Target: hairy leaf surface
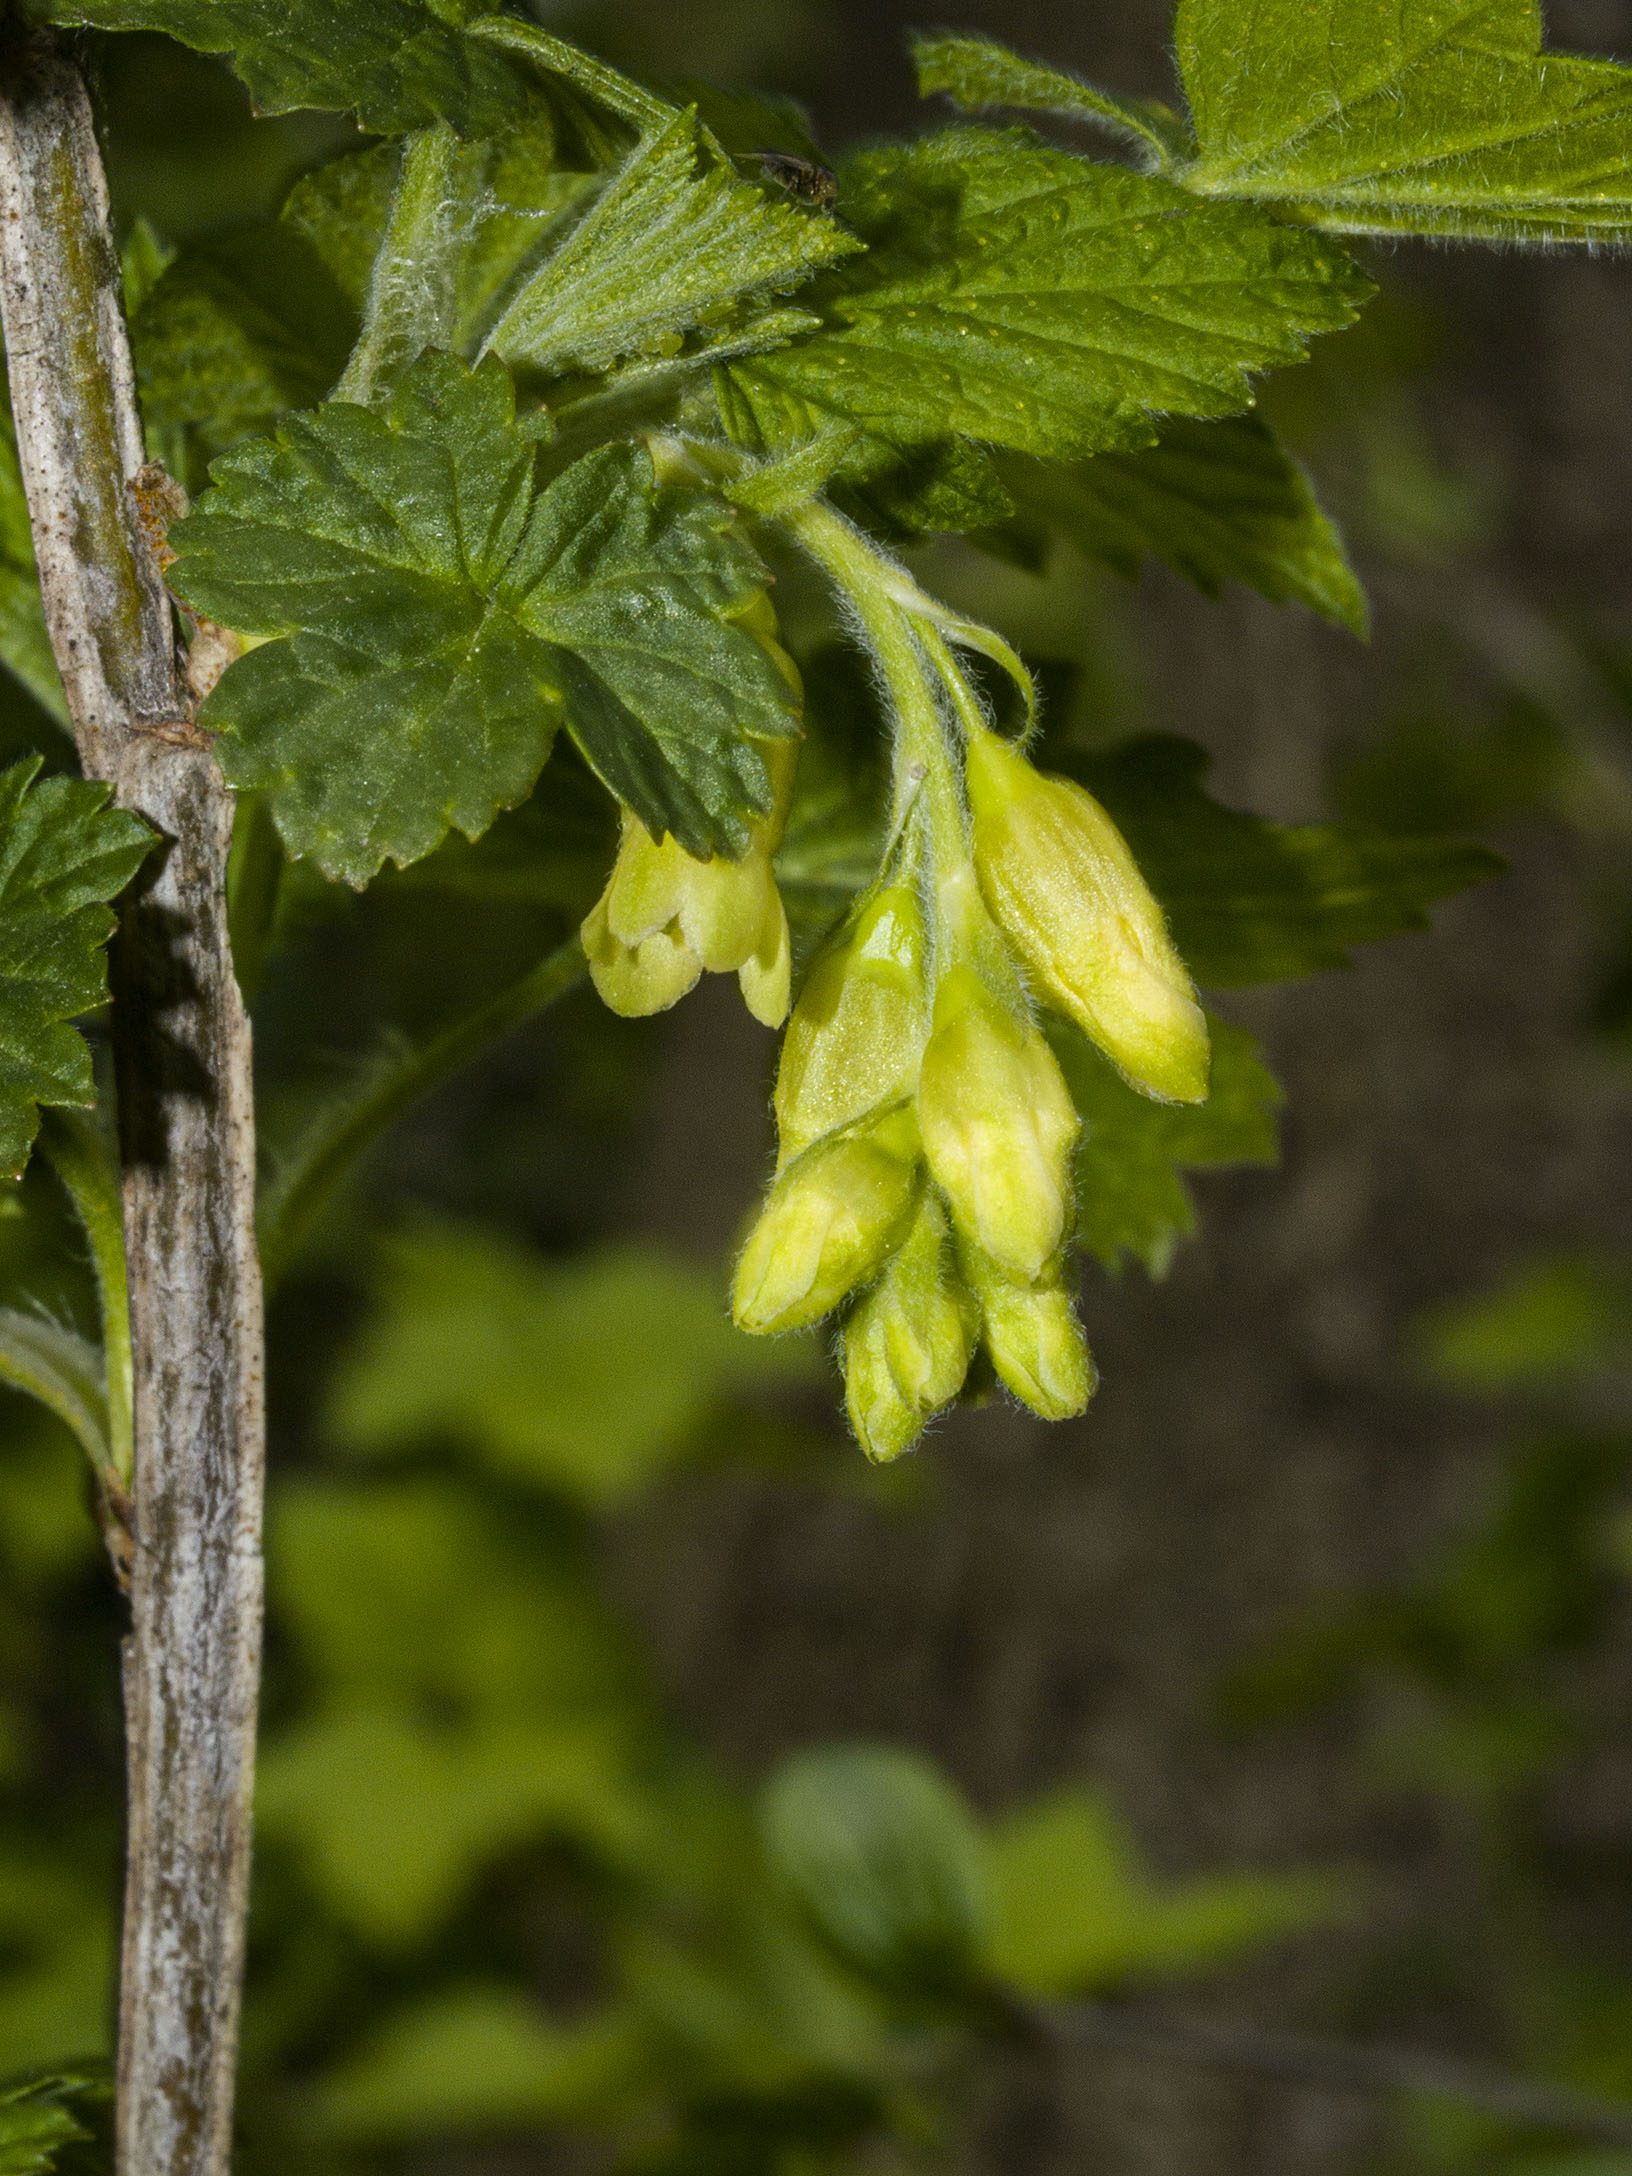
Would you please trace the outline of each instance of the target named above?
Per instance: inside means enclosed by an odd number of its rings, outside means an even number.
[[[1134,1090],[1086,1038],[1066,1022],[1049,1021],[1050,1035],[1085,1127],[1076,1155],[1079,1243],[1113,1273],[1122,1269],[1124,1255],[1139,1259],[1152,1276],[1164,1275],[1178,1243],[1196,1230],[1196,1210],[1184,1176],[1186,1170],[1245,1164],[1272,1165],[1278,1157],[1276,1118],[1282,1094],[1246,1031],[1215,1018],[1211,1020],[1212,1050],[1211,1090],[1207,1102],[1191,1106],[1161,1105]]]
[[[695,115],[681,111],[661,134],[643,141],[560,248],[519,291],[493,329],[489,345],[508,361],[552,373],[571,365],[599,371],[624,355],[678,352],[683,334],[707,320],[711,330],[750,299],[786,292],[859,245],[825,216],[775,199],[745,180],[702,144]]]
[[[154,835],[137,816],[107,807],[109,788],[65,776],[36,781],[41,759],[35,756],[0,774],[0,1174],[17,1176],[28,1158],[42,1103],[88,1106],[95,1100],[90,1051],[70,1020],[99,1005],[108,995],[103,948],[115,924],[108,903],[124,888],[154,843]]]
[[[951,434],[1047,458],[1150,444],[1156,414],[1226,415],[1250,404],[1252,372],[1303,359],[1305,336],[1349,324],[1370,287],[1347,257],[1320,237],[1284,226],[1246,206],[1205,206],[1163,180],[1097,164],[1044,145],[1028,132],[965,129],[862,153],[844,168],[841,213],[869,245],[868,254],[820,280],[800,298],[825,319],[822,331],[753,361],[745,381],[803,402],[823,422],[835,416],[899,447],[938,442]]]
[[[942,92],[967,111],[1004,108],[1052,114],[1093,124],[1134,148],[1147,170],[1165,169],[1176,158],[1188,158],[1194,148],[1184,121],[1160,101],[1129,98],[1088,83],[1066,71],[1022,57],[995,40],[974,34],[943,33],[914,37],[912,47],[921,96]]]
[[[1066,466],[1008,457],[1000,473],[1022,515],[1034,517],[1131,579],[1147,554],[1159,558],[1211,597],[1231,578],[1279,603],[1296,601],[1361,635],[1367,626],[1366,598],[1332,524],[1318,504],[1307,476],[1261,419],[1251,414],[1207,422],[1176,419],[1164,427],[1158,444],[1129,454],[1107,453]]]
[[[515,426],[511,382],[495,359],[471,373],[446,356],[427,355],[409,373],[383,413],[336,401],[217,463],[217,488],[175,533],[177,594],[223,624],[271,638],[228,670],[206,708],[230,780],[269,792],[285,843],[335,877],[362,885],[388,858],[404,865],[429,851],[454,827],[473,837],[529,792],[564,721],[604,780],[658,833],[672,829],[694,853],[741,848],[746,811],[767,804],[765,766],[748,736],[793,731],[786,688],[763,649],[727,619],[755,595],[763,576],[716,498],[656,485],[645,451],[628,443],[594,451],[534,495],[531,444]]]
[[[1426,908],[1435,901],[1500,873],[1506,866],[1500,855],[1469,841],[1425,835],[1396,835],[1359,824],[1282,826],[1226,807],[1208,797],[1200,784],[1209,760],[1196,745],[1171,736],[1147,736],[1102,755],[1062,763],[1103,802],[1123,831],[1149,884],[1166,911],[1175,941],[1199,983],[1220,986],[1276,980],[1349,964],[1349,947],[1427,926]]]
[[[1541,52],[1541,9],[1529,0],[1312,0],[1181,0],[1177,26],[1178,55],[1202,150],[1183,181],[1208,196],[1280,201],[1314,223],[1340,232],[1396,232],[1539,240],[1624,240],[1632,235],[1632,70],[1606,62]]]
[[[487,0],[45,0],[44,13],[55,22],[115,31],[158,31],[206,53],[227,54],[264,114],[304,109],[355,110],[364,128],[390,135],[446,119],[462,133],[493,133],[521,111],[529,95],[521,73],[500,50],[464,35],[463,23],[494,11]]]

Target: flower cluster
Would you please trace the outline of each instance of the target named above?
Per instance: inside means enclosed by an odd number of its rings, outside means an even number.
[[[1095,1380],[1063,1275],[1074,1219],[1072,1160],[1080,1123],[1058,1065],[1036,1021],[1022,977],[1091,1036],[1136,1087],[1165,1100],[1198,1101],[1207,1093],[1207,1027],[1157,907],[1111,819],[1080,786],[1041,774],[997,735],[977,725],[967,738],[968,850],[930,852],[915,821],[894,871],[864,899],[809,973],[787,1031],[775,1098],[780,1147],[777,1175],[738,1262],[732,1304],[738,1325],[761,1334],[800,1327],[849,1302],[841,1336],[851,1420],[864,1447],[875,1459],[897,1456],[960,1391],[978,1343],[1015,1397],[1046,1418],[1081,1412]]]

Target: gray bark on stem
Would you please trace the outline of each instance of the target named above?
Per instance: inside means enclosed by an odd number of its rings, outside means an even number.
[[[84,86],[74,65],[50,41],[11,27],[0,50],[0,292],[18,444],[50,632],[86,774],[110,781],[120,804],[145,816],[165,839],[124,908],[111,962],[134,1366],[135,1472],[132,1626],[125,1656],[129,1813],[118,2084],[118,2176],[225,2176],[229,2161],[250,1848],[250,1815],[261,1632],[262,1344],[260,1276],[254,1241],[254,1143],[249,1030],[230,960],[224,891],[232,804],[205,735],[195,727],[160,569],[102,168]]]

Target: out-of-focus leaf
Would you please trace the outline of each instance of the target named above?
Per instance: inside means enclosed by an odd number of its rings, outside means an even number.
[[[316,2127],[324,2137],[351,2145],[371,2145],[474,2131],[532,2130],[547,2124],[596,2122],[627,2113],[629,2095],[640,2079],[644,2052],[638,2030],[626,2014],[610,2009],[564,2026],[555,2023],[517,1988],[475,1982],[446,1988],[413,2007],[391,2013],[367,2036],[361,2048],[324,2076],[316,2097]]]
[[[1555,1257],[1523,1265],[1487,1294],[1441,1306],[1418,1319],[1416,1342],[1421,1358],[1436,1376],[1456,1389],[1488,1394],[1569,1388],[1611,1368],[1625,1369],[1632,1361],[1632,1267],[1604,1257]]]
[[[1125,454],[1109,452],[1072,464],[1049,464],[1010,456],[999,471],[1018,509],[1131,579],[1147,554],[1160,559],[1211,597],[1232,579],[1278,603],[1297,602],[1360,635],[1367,629],[1366,598],[1334,528],[1315,498],[1307,477],[1260,418],[1248,415],[1211,421],[1173,420],[1152,447]]]
[[[1195,1208],[1183,1174],[1188,1170],[1234,1165],[1271,1165],[1278,1157],[1276,1117],[1282,1098],[1278,1084],[1259,1058],[1251,1036],[1216,1017],[1210,1023],[1212,1042],[1211,1090],[1206,1103],[1190,1106],[1161,1105],[1133,1090],[1083,1034],[1065,1022],[1050,1023],[1051,1038],[1085,1128],[1075,1159],[1078,1241],[1113,1273],[1121,1269],[1124,1253],[1140,1260],[1153,1277],[1165,1275],[1177,1244],[1195,1230]]]
[[[101,1351],[76,1333],[51,1321],[10,1308],[0,1308],[0,1381],[35,1398],[70,1428],[100,1474],[113,1469],[106,1377]]]
[[[136,815],[108,807],[110,788],[65,776],[37,780],[41,758],[33,757],[0,774],[0,1172],[15,1176],[22,1170],[37,1129],[39,1104],[91,1106],[95,1093],[89,1049],[70,1020],[106,1000],[104,947],[115,923],[108,903],[126,886],[154,844],[154,834]]]
[[[807,1346],[764,1345],[732,1329],[709,1277],[642,1247],[612,1248],[575,1265],[550,1265],[491,1235],[433,1228],[396,1242],[387,1255],[379,1311],[341,1375],[332,1406],[333,1427],[345,1445],[374,1455],[442,1437],[468,1449],[495,1471],[595,1507],[620,1501],[684,1449],[687,1438],[722,1394],[810,1366]]]
[[[1061,763],[1102,801],[1124,833],[1150,886],[1165,909],[1175,942],[1199,983],[1218,986],[1277,980],[1349,964],[1349,947],[1426,926],[1430,903],[1503,872],[1503,857],[1473,842],[1415,834],[1393,835],[1359,824],[1281,826],[1212,801],[1200,784],[1209,759],[1196,745],[1171,736],[1147,736],[1095,757],[1066,757]]]
[[[1100,1797],[1069,1788],[1003,1821],[990,1836],[988,1849],[992,1903],[989,1958],[996,1973],[1033,1995],[1056,1997],[1108,1991],[1125,1982],[1176,1977],[1218,1969],[1265,1945],[1329,1921],[1341,1906],[1342,1893],[1329,1878],[1307,1875],[1243,1873],[1216,1875],[1181,1884],[1160,1885],[1147,1873],[1130,1834]]]
[[[403,864],[421,857],[454,827],[473,837],[531,790],[562,721],[599,774],[656,834],[672,829],[691,852],[740,851],[751,811],[769,806],[770,783],[753,739],[796,731],[788,688],[764,648],[730,621],[758,592],[764,575],[717,498],[656,483],[645,450],[627,442],[590,452],[534,496],[531,445],[515,425],[513,388],[496,359],[469,373],[451,357],[427,353],[406,375],[383,413],[336,400],[216,463],[216,488],[174,533],[176,592],[220,623],[271,638],[227,669],[206,707],[231,782],[268,791],[285,842],[331,875],[360,886],[389,858]]]
[[[108,2003],[117,1948],[114,1900],[69,1854],[9,1847],[0,1848],[0,2061],[9,2069],[59,2062],[66,2048],[97,2054],[107,2046],[110,2017]]]
[[[762,1828],[770,1863],[815,1930],[840,1958],[870,1982],[898,1994],[928,1998],[954,1996],[969,1987],[984,1933],[986,1904],[979,1831],[961,1798],[931,1763],[895,1748],[860,1744],[813,1749],[786,1761],[766,1790]]]

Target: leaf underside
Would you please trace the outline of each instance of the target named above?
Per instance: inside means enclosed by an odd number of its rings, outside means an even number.
[[[71,1020],[103,1002],[108,994],[103,948],[115,922],[108,903],[125,887],[153,844],[153,834],[136,816],[107,807],[108,787],[62,776],[35,782],[41,761],[35,756],[0,774],[0,1174],[15,1176],[22,1171],[36,1132],[39,1104],[88,1106],[95,1100],[90,1052]]]
[[[331,875],[360,886],[385,863],[416,861],[455,827],[471,838],[532,790],[558,726],[566,724],[594,769],[656,834],[671,830],[692,853],[742,850],[746,812],[766,806],[769,782],[753,740],[795,730],[787,689],[765,651],[728,619],[752,600],[764,577],[718,499],[656,484],[645,450],[628,443],[599,447],[535,493],[530,442],[516,429],[510,379],[494,358],[472,373],[449,357],[430,353],[410,371],[383,412],[335,401],[218,462],[215,489],[174,535],[173,587],[192,607],[245,632],[272,637],[229,669],[204,710],[232,784],[268,791],[286,844]]]

